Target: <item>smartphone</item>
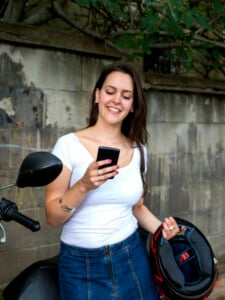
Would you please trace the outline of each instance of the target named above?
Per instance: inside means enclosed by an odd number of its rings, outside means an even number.
[[[120,150],[121,149],[116,148],[103,146],[99,146],[98,150],[97,159],[96,161],[102,161],[100,160],[110,159],[111,161],[111,163],[104,165],[100,167],[99,168],[99,169],[104,168],[109,166],[113,166],[117,164],[119,156]],[[113,179],[115,177],[110,177],[110,179]]]

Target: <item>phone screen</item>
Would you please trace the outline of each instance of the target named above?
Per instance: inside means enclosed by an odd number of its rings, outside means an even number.
[[[113,166],[117,164],[119,156],[120,150],[121,149],[111,147],[101,146],[98,148],[97,161],[99,161],[107,159],[111,159],[111,163],[104,165],[98,168],[104,168],[109,166]],[[111,178],[113,178],[112,176]]]

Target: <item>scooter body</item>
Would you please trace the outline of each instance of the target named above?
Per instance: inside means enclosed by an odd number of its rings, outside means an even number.
[[[59,300],[58,277],[58,257],[54,257],[52,258],[36,262],[24,270],[7,285],[3,291],[3,300]],[[16,183],[11,184],[0,188],[0,190],[16,186],[22,188],[30,186],[30,187],[45,186],[55,179],[60,173],[62,169],[62,162],[52,154],[48,152],[36,152],[28,155],[23,161],[21,165]],[[0,197],[0,221],[2,220],[8,222],[13,220],[28,228],[34,232],[40,230],[40,226],[39,222],[28,217],[20,213],[16,204],[14,201]],[[0,222],[0,229],[4,235],[0,239],[0,243],[6,243],[6,233],[3,224]]]
[[[58,258],[57,256],[50,259],[39,261],[31,265],[23,271],[8,284],[5,288],[3,292],[3,299],[6,300],[59,300],[58,273]]]

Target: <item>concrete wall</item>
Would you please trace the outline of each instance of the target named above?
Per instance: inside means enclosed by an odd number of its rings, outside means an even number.
[[[39,150],[50,151],[58,137],[63,133],[86,126],[89,109],[89,102],[90,94],[102,66],[109,63],[112,59],[93,57],[54,50],[50,51],[46,49],[31,49],[27,47],[15,46],[1,43],[0,48],[0,168],[0,187],[15,182],[20,163],[28,153]],[[0,259],[1,265],[0,286],[4,285],[20,271],[33,262],[44,258],[53,256],[58,253],[58,248],[60,228],[53,229],[46,225],[44,211],[44,188],[28,188],[22,189],[15,188],[1,191],[1,197],[5,197],[16,201],[21,212],[39,221],[42,229],[38,232],[33,233],[14,222],[7,223],[3,222],[7,235],[7,243],[0,245]]]
[[[225,96],[218,96],[206,94],[181,93],[148,91],[147,95],[149,107],[149,121],[148,126],[150,134],[149,153],[149,171],[148,178],[152,196],[147,199],[149,205],[156,214],[163,216],[170,214],[187,219],[199,227],[207,236],[212,243],[215,252],[219,255],[225,254],[225,234],[224,230],[225,208],[225,139],[224,135],[225,131]]]
[[[165,216],[169,214],[185,218],[199,226],[212,242],[214,250],[219,257],[225,254],[225,241],[224,237],[225,217],[224,187],[225,175],[225,158],[224,154],[225,142],[224,134],[225,130],[225,98],[223,88],[219,89],[220,93],[216,93],[204,91],[200,92],[186,92],[183,86],[179,91],[171,86],[168,90],[159,86],[149,85],[148,78],[143,76],[146,94],[149,108],[148,127],[150,133],[149,150],[149,169],[147,178],[150,190],[146,198],[147,205],[159,216]],[[81,51],[70,51],[17,44],[5,43],[0,43],[0,186],[15,182],[20,162],[30,152],[40,150],[50,150],[59,136],[64,133],[85,126],[87,121],[90,94],[100,69],[103,65],[119,58],[111,53],[104,54],[97,50],[95,54]],[[44,188],[28,188],[22,189],[15,188],[1,191],[0,195],[16,201],[22,212],[40,221],[42,229],[38,232],[34,233],[13,222],[7,223],[2,221],[7,232],[7,243],[0,245],[0,259],[1,265],[0,286],[4,285],[20,271],[33,262],[48,257],[56,255],[58,251],[60,228],[53,229],[46,225],[44,211]]]

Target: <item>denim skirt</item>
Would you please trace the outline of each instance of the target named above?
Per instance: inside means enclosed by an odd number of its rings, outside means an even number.
[[[145,246],[139,235],[137,230],[133,234],[123,241],[112,245],[92,249],[76,247],[61,242],[60,250],[59,271],[60,299],[63,300],[156,300],[160,299],[160,297],[153,278],[148,254]]]

